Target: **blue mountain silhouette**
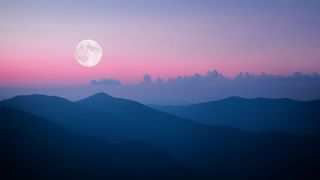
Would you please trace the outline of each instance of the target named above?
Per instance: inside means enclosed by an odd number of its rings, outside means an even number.
[[[231,97],[226,99],[202,103],[178,106],[163,106],[151,105],[151,107],[168,113],[171,113],[180,117],[191,119],[209,125],[216,125],[229,126],[252,131],[277,131],[282,132],[303,134],[307,133],[311,134],[313,133],[320,134],[320,100],[308,101],[298,101],[287,99],[270,99],[264,98],[248,99],[237,97]]]
[[[247,179],[265,179],[304,178],[307,173],[309,177],[315,179],[319,177],[319,172],[317,168],[320,164],[320,158],[318,154],[320,147],[320,139],[318,135],[293,135],[275,132],[267,132],[255,133],[229,127],[206,125],[198,122],[155,110],[137,102],[125,99],[115,98],[103,93],[99,93],[77,102],[73,102],[57,97],[40,95],[20,96],[0,102],[0,106],[15,108],[39,116],[66,128],[93,136],[104,138],[123,139],[134,141],[141,141],[150,144],[162,152],[171,156],[178,162],[205,176],[210,176],[210,178],[227,179],[237,179],[240,177]]]
[[[99,138],[68,130],[37,116],[22,111],[4,107],[0,107],[0,127],[1,137],[0,163],[1,169],[0,178],[3,179],[169,179],[189,179],[194,179],[196,176],[190,170],[178,164],[175,160],[151,146],[145,143],[135,141],[119,140],[116,141],[104,138]]]

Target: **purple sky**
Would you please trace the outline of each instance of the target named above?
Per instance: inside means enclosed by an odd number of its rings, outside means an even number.
[[[165,79],[181,75],[191,75],[195,73],[204,73],[208,70],[217,69],[227,77],[233,77],[240,72],[263,73],[288,75],[296,71],[307,73],[320,72],[320,1],[312,0],[301,1],[295,0],[222,0],[218,1],[210,0],[147,0],[71,1],[65,0],[49,1],[21,1],[5,0],[0,2],[0,43],[1,47],[0,60],[0,86],[51,86],[84,85],[94,79],[113,78],[128,84],[133,83],[138,83],[145,73]],[[86,68],[79,65],[74,58],[74,51],[78,42],[89,37],[99,42],[104,52],[101,63],[92,68]]]

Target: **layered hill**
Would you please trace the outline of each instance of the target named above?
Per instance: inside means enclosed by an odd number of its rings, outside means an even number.
[[[137,102],[125,99],[112,97],[104,93],[99,93],[77,102],[72,102],[62,98],[40,95],[20,96],[0,102],[0,106],[14,108],[22,110],[44,118],[65,128],[91,135],[104,138],[121,139],[126,139],[134,141],[141,141],[150,144],[160,151],[173,157],[177,162],[186,166],[204,176],[210,176],[210,178],[227,179],[232,179],[242,177],[246,179],[272,179],[295,178],[302,179],[306,177],[317,179],[319,176],[318,166],[319,167],[320,157],[318,153],[320,149],[320,138],[316,135],[293,135],[276,132],[251,132],[229,127],[207,125],[191,120],[173,115],[153,109]]]
[[[191,119],[209,125],[218,125],[234,127],[246,130],[255,131],[273,131],[302,134],[320,134],[320,100],[308,101],[299,101],[287,99],[270,99],[264,98],[248,99],[237,97],[232,97],[226,99],[202,103],[179,106],[163,106],[151,105],[151,107],[161,111],[173,114],[183,118]]]
[[[65,129],[47,120],[28,113],[10,108],[0,107],[0,138],[1,146],[0,153],[1,179],[177,179],[181,178],[186,179],[194,179],[195,175],[188,169],[182,166],[170,157],[163,153],[157,150],[152,146],[142,142],[113,140],[91,136]]]

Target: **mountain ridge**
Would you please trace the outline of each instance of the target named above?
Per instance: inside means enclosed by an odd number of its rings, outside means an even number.
[[[238,97],[231,97],[225,99],[194,104],[177,106],[164,106],[150,105],[150,107],[157,109],[161,111],[173,114],[179,117],[191,119],[208,125],[216,125],[229,126],[251,131],[277,131],[281,132],[302,134],[306,133],[311,134],[313,133],[320,134],[320,113],[320,100],[302,101],[293,100],[286,98],[275,99],[263,98],[257,98],[249,99]]]
[[[166,178],[170,179],[185,178],[189,177],[193,179],[195,175],[188,169],[178,163],[169,156],[149,145],[141,142],[123,140],[115,142],[109,139],[100,138],[68,130],[40,117],[15,109],[4,107],[0,107],[0,129],[1,135],[0,140],[2,147],[0,150],[0,164],[1,170],[0,177],[14,179],[96,179],[151,179],[161,179]]]
[[[245,177],[248,179],[278,179],[298,177],[304,177],[303,174],[308,173],[315,177],[319,177],[315,168],[320,158],[317,152],[320,150],[319,143],[320,138],[316,135],[293,135],[285,133],[273,132],[250,132],[235,128],[206,125],[189,119],[183,118],[156,110],[134,101],[120,98],[115,98],[101,94],[87,98],[78,102],[60,101],[62,105],[56,102],[44,103],[45,101],[32,100],[33,98],[24,98],[20,103],[15,100],[13,104],[10,100],[0,102],[0,106],[9,106],[23,110],[33,114],[50,117],[46,119],[70,129],[82,132],[99,137],[116,139],[125,139],[141,141],[150,144],[166,154],[168,154],[178,162],[185,165],[199,173],[212,178],[223,179],[234,179],[238,177]],[[292,172],[292,168],[296,170]]]

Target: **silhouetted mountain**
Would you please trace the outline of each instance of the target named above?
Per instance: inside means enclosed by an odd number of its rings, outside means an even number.
[[[320,156],[318,153],[320,149],[320,140],[319,136],[295,135],[291,135],[280,133],[256,133],[244,131],[238,129],[218,126],[210,126],[155,110],[139,103],[129,100],[112,97],[102,93],[97,94],[77,102],[72,102],[55,97],[42,96],[38,95],[34,96],[21,96],[1,102],[0,106],[7,106],[16,108],[36,114],[66,127],[93,135],[103,137],[137,140],[149,143],[158,149],[172,156],[180,163],[184,164],[200,173],[219,179],[239,179],[240,177],[246,179],[274,179],[293,178],[304,179],[305,177],[317,179],[319,177],[318,170],[320,163]]]
[[[182,167],[171,158],[164,154],[156,150],[151,146],[143,143],[130,141],[114,141],[90,136],[67,130],[56,125],[42,118],[15,109],[0,107],[0,138],[1,142],[0,155],[0,166],[1,168],[0,179],[102,179],[183,179],[194,178],[194,175],[187,169]]]
[[[209,129],[207,126],[188,120],[181,119],[171,115],[154,110],[148,107],[136,102],[128,100],[115,98],[103,93],[99,93],[79,102],[72,102],[62,98],[53,96],[38,95],[22,96],[18,96],[1,102],[0,106],[4,106],[19,109],[34,114],[68,128],[96,136],[118,139],[127,139],[138,140],[146,142],[156,146],[160,149],[180,159],[188,159],[198,147],[191,146],[200,138],[195,139],[194,136],[200,134],[203,129]],[[95,106],[91,106],[89,102],[94,100]],[[198,130],[200,133],[193,133]],[[103,105],[107,105],[105,109]],[[88,100],[88,105],[85,104]],[[184,147],[190,147],[187,149]]]
[[[36,95],[22,96],[17,96],[8,100],[5,100],[0,103],[0,106],[4,106],[22,110],[52,121],[59,124],[72,129],[90,133],[94,132],[96,136],[97,135],[107,135],[107,132],[112,131],[118,124],[121,120],[104,111],[102,112],[95,109],[91,108],[84,107],[78,104],[62,98],[54,96],[50,96],[42,95],[34,94]],[[98,123],[101,126],[97,126]]]
[[[192,139],[193,135],[193,131],[208,129],[208,127],[199,123],[175,117],[169,114],[163,113],[152,109],[139,103],[132,101],[123,99],[115,98],[103,93],[99,93],[78,102],[72,102],[65,99],[53,96],[37,95],[23,96],[19,96],[1,102],[0,106],[10,107],[22,110],[39,116],[69,128],[92,134],[96,136],[101,136],[111,138],[127,139],[128,138],[142,140],[155,144],[160,144],[168,148],[176,147],[180,148],[179,144],[186,142],[182,138],[187,139],[188,144]],[[170,142],[173,145],[167,146]],[[181,153],[176,154],[181,155]]]
[[[172,115],[158,111],[134,101],[120,98],[115,98],[104,93],[99,93],[79,101],[77,103],[85,107],[95,109],[100,111],[104,111],[122,120],[122,121],[117,130],[121,138],[131,138],[145,141],[154,145],[169,153],[178,159],[183,160],[189,160],[197,158],[189,155],[196,154],[206,149],[200,143],[198,146],[194,146],[199,139],[207,139],[206,134],[211,132],[211,128],[202,124],[186,119],[182,119]]]
[[[187,118],[209,125],[215,125],[230,126],[252,131],[277,131],[291,133],[320,133],[320,101],[318,100],[305,102],[286,99],[269,99],[263,98],[247,99],[236,97],[231,97],[231,98],[203,103],[179,106],[159,106],[153,105],[150,107],[169,113],[171,113],[180,117]]]

